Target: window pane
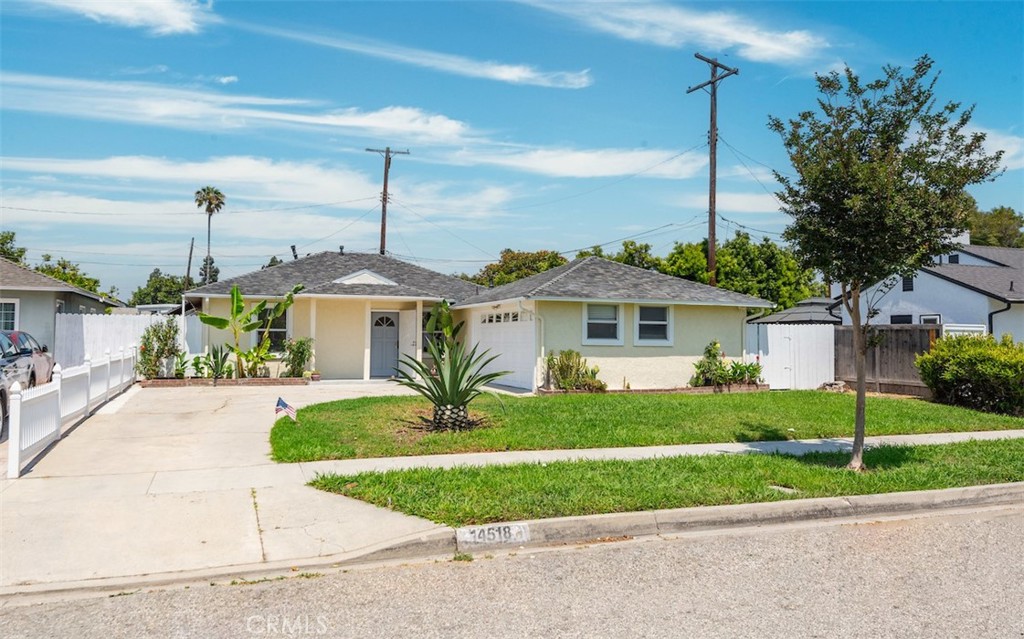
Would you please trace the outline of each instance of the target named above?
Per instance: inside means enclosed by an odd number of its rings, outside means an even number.
[[[600,320],[613,321],[617,320],[617,306],[611,305],[588,305],[588,320]]]
[[[639,324],[639,339],[644,340],[667,340],[667,324]]]
[[[613,323],[588,323],[587,328],[587,339],[611,339],[613,340],[618,338],[617,329],[617,324]]]
[[[4,303],[0,304],[0,330],[14,330],[15,312],[15,303]]]
[[[639,318],[640,322],[667,322],[667,307],[640,307],[639,312]]]

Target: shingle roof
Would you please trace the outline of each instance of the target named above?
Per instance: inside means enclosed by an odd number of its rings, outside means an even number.
[[[943,264],[924,268],[924,271],[982,293],[1005,302],[1024,302],[1024,267],[963,265]]]
[[[829,308],[834,306],[833,299],[826,297],[807,298],[799,302],[794,307],[773,313],[769,315],[750,321],[749,323],[762,324],[770,324],[774,323],[787,324],[797,323],[806,324],[840,324],[842,319],[829,313]]]
[[[0,258],[0,290],[6,291],[11,290],[27,290],[65,292],[79,294],[115,306],[119,304],[115,301],[108,300],[97,294],[69,284],[65,282],[22,266],[4,258]]]
[[[959,252],[970,254],[993,262],[1000,265],[1024,270],[1024,249],[1017,248],[997,247],[974,245],[968,245],[961,248]]]
[[[417,298],[459,300],[474,294],[480,289],[477,285],[393,258],[376,254],[323,252],[197,288],[187,292],[186,297],[201,297],[205,295],[228,295],[233,285],[237,285],[244,296],[277,297],[285,295],[298,283],[306,287],[299,295],[333,295],[355,297],[413,297]],[[339,284],[334,281],[363,271],[369,271],[392,281],[396,285],[365,283]]]
[[[460,302],[458,307],[521,298],[539,299],[648,301],[769,308],[773,303],[761,299],[596,257],[587,257],[505,285],[488,290]]]

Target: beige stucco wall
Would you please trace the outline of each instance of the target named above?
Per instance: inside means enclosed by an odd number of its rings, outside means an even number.
[[[719,340],[728,357],[742,356],[745,310],[741,308],[702,306],[672,306],[673,335],[672,346],[637,345],[634,338],[634,319],[637,307],[633,304],[623,304],[623,345],[583,345],[583,302],[537,302],[537,310],[542,319],[543,355],[567,349],[577,350],[587,360],[589,365],[599,367],[599,378],[608,384],[609,389],[622,389],[626,384],[633,389],[653,389],[687,386],[694,371],[694,365],[702,356],[705,346],[713,340]],[[543,381],[543,363],[538,367]]]

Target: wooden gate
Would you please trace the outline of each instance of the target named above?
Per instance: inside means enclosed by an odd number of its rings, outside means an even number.
[[[870,327],[877,344],[868,349],[866,364],[867,389],[872,391],[931,397],[930,391],[921,380],[915,362],[916,356],[930,351],[932,344],[943,335],[941,325],[882,325]],[[852,326],[837,326],[835,330],[835,379],[854,386],[856,381]]]

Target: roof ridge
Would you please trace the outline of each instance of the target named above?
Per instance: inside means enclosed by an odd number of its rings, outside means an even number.
[[[584,263],[597,256],[587,256],[587,257],[570,262],[566,265],[567,267],[563,272],[559,274],[527,292],[527,296],[534,295],[541,291],[546,287],[559,281],[577,269]]]
[[[77,292],[101,301],[108,301],[102,295],[74,285],[68,282],[56,278],[20,263],[15,262],[7,258],[0,258],[12,265],[33,275],[47,279],[69,289],[73,292]]]

